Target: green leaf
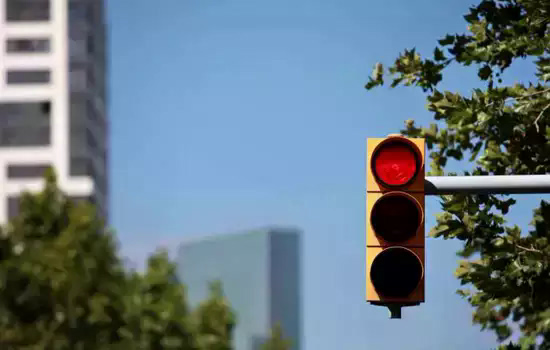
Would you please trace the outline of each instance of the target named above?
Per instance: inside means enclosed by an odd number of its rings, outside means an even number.
[[[454,43],[455,37],[451,35],[446,35],[445,38],[438,41],[440,45],[444,46],[449,45]]]
[[[471,152],[472,152],[471,156],[469,160],[470,162],[474,161],[477,157],[482,146],[482,143],[480,142],[478,142],[474,147]]]
[[[501,237],[496,238],[493,242],[493,245],[496,247],[501,247],[505,242],[505,240]]]
[[[487,80],[491,75],[492,74],[492,70],[490,66],[488,65],[484,65],[478,72],[478,76],[483,80]]]
[[[446,58],[442,50],[440,50],[437,46],[434,51],[434,59],[437,61],[444,61]]]
[[[437,237],[442,234],[448,231],[449,230],[449,226],[447,225],[438,225],[430,230],[429,232],[429,236],[433,237]]]

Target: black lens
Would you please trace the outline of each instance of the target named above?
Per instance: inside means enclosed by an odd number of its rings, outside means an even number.
[[[371,212],[371,224],[376,234],[388,242],[401,242],[412,238],[416,233],[420,224],[420,214],[418,206],[414,203],[412,199],[403,195],[391,195],[382,197],[375,203]]]
[[[370,275],[373,285],[377,292],[383,296],[393,298],[404,298],[410,295],[417,287],[423,275],[423,269],[419,258],[411,251],[407,249],[399,247],[393,247],[384,250],[377,255],[372,264]]]

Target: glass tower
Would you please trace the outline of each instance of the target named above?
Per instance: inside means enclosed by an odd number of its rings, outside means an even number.
[[[186,284],[189,303],[194,306],[209,296],[208,283],[217,280],[222,283],[224,292],[237,316],[237,324],[234,333],[234,342],[236,350],[257,350],[268,337],[273,326],[279,322],[286,337],[291,339],[294,350],[300,349],[301,341],[301,255],[300,232],[292,229],[269,228],[236,234],[216,236],[193,242],[183,243],[179,248],[177,257],[178,275],[181,281]]]

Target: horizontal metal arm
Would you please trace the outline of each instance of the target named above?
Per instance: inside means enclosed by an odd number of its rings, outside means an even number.
[[[523,194],[530,193],[535,194],[550,193],[550,175],[503,175],[473,176],[447,176],[425,177],[425,195],[436,195],[461,193],[484,194]]]

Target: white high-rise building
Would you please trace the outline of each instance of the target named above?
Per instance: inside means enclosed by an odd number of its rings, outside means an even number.
[[[0,223],[4,223],[18,211],[18,199],[22,191],[39,191],[42,187],[44,170],[51,165],[56,171],[59,185],[64,192],[76,199],[88,199],[95,203],[106,221],[108,217],[108,174],[107,170],[108,122],[106,116],[106,47],[104,0],[0,0]]]

